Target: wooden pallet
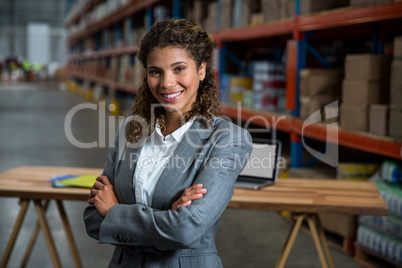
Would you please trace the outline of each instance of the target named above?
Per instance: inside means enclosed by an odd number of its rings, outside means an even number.
[[[363,246],[359,245],[356,242],[355,249],[355,255],[354,260],[358,263],[366,267],[367,268],[402,268],[402,264],[401,263],[397,263],[391,260],[390,260],[376,252]]]

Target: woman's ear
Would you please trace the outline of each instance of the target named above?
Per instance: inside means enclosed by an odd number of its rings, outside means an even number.
[[[204,62],[200,65],[198,72],[199,72],[199,75],[200,81],[203,81],[206,75],[206,68],[207,64],[208,63]]]

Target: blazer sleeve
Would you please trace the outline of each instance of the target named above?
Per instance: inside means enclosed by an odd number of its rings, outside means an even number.
[[[100,227],[104,219],[98,212],[93,204],[89,204],[85,209],[83,213],[83,217],[87,233],[91,237],[95,239],[99,240],[99,233]],[[114,139],[114,144],[113,142],[114,147],[110,149],[108,153],[108,157],[103,171],[101,175],[103,176],[107,176],[113,185],[114,177],[114,172],[116,159],[119,149],[119,143],[120,135],[119,135],[124,123],[124,119],[120,125],[118,130],[116,132]]]
[[[234,135],[230,133],[224,133],[220,139],[216,141],[211,153],[205,164],[199,171],[194,184],[202,183],[208,192],[201,199],[193,201],[191,205],[180,207],[177,211],[167,210],[158,210],[139,204],[130,205],[120,204],[113,207],[106,216],[101,225],[99,235],[99,242],[103,243],[136,246],[154,247],[158,250],[170,250],[182,248],[191,248],[196,247],[197,243],[218,220],[220,216],[226,208],[234,192],[234,184],[239,174],[247,162],[252,147],[251,137],[247,130],[240,129],[241,135]]]

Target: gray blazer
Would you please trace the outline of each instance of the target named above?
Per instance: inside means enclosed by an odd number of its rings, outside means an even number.
[[[214,240],[217,232],[219,218],[228,204],[234,192],[233,187],[237,177],[247,162],[252,146],[251,136],[247,131],[221,118],[214,117],[214,121],[211,128],[203,128],[200,122],[196,120],[187,132],[166,166],[157,184],[152,201],[152,207],[147,207],[142,204],[136,204],[135,194],[133,190],[133,175],[142,145],[124,148],[120,133],[124,133],[124,123],[121,124],[115,138],[115,146],[110,151],[102,174],[108,177],[114,186],[119,203],[111,209],[104,219],[91,204],[84,210],[84,217],[87,233],[93,238],[98,239],[100,243],[112,244],[116,246],[109,267],[191,267],[204,268],[222,267],[222,262],[218,256]],[[172,203],[178,199],[186,188],[201,182],[208,192],[201,199],[193,201],[191,205],[181,207],[176,211],[171,210]]]

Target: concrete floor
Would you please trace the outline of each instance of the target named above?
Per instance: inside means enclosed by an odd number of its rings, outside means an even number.
[[[103,168],[108,148],[81,149],[74,146],[67,140],[64,128],[64,121],[70,109],[85,101],[80,97],[64,90],[57,84],[18,84],[14,85],[0,85],[0,171],[21,165],[42,165],[88,167]],[[265,211],[239,210],[227,209],[221,217],[220,228],[216,239],[217,247],[225,267],[274,267],[275,263],[290,227],[288,223],[276,213]],[[82,218],[82,212],[86,205],[85,202],[66,201],[64,202],[82,262],[84,267],[107,267],[114,247],[107,245],[101,245],[86,235]],[[300,231],[285,267],[321,267],[311,236]],[[99,141],[99,110],[86,109],[78,112],[72,119],[72,134],[81,142]],[[4,255],[4,250],[19,209],[18,199],[0,197],[0,255]],[[63,267],[74,267],[69,249],[55,204],[51,203],[47,215]],[[36,219],[36,215],[31,204],[7,267],[19,267],[24,252]],[[26,267],[44,268],[53,266],[42,235],[40,235]],[[336,267],[349,268],[360,267],[350,256],[331,248],[331,251]],[[106,130],[101,129],[108,141]]]

